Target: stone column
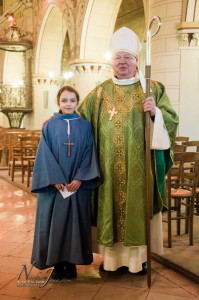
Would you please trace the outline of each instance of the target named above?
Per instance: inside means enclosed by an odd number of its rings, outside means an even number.
[[[180,107],[179,108],[180,100],[180,54],[179,47],[178,34],[176,28],[177,23],[179,23],[181,19],[182,1],[175,0],[171,1],[152,0],[150,3],[151,4],[149,8],[150,14],[150,19],[155,15],[160,17],[162,21],[162,25],[157,35],[152,38],[152,47],[151,51],[152,57],[152,79],[162,82],[165,85],[167,93],[171,101],[172,105],[179,115]]]
[[[178,131],[178,135],[183,136],[189,136],[191,140],[195,139],[198,140],[198,130],[196,129],[198,125],[198,119],[199,103],[198,99],[199,89],[198,65],[199,57],[199,22],[195,20],[182,22],[183,18],[187,18],[186,14],[187,10],[187,1],[186,3],[180,0],[171,1],[151,0],[149,8],[150,16],[159,15],[162,21],[162,26],[158,34],[152,38],[152,78],[161,82],[165,85],[167,93],[171,101],[172,105],[179,115],[180,121]],[[194,10],[192,13],[194,17]]]
[[[89,60],[77,59],[78,60],[71,61],[70,64],[72,71],[73,69],[74,75],[74,85],[79,92],[80,94],[81,100],[93,89],[98,85],[111,77],[111,64],[106,61],[101,61],[101,62],[93,60]]]
[[[56,96],[61,84],[62,84],[62,80],[59,78],[51,78],[43,74],[34,74],[33,77],[33,107],[34,109],[32,114],[26,116],[25,121],[24,119],[24,124],[26,128],[35,129],[40,129],[45,120],[49,119],[50,116],[52,116],[54,112],[58,112],[58,108],[56,102]]]
[[[190,140],[198,140],[199,136],[198,130],[199,110],[199,22],[183,22],[177,25],[179,37],[179,47],[181,60],[180,61],[181,70],[180,83],[180,105],[179,118],[180,116],[179,131],[180,135],[189,136]]]

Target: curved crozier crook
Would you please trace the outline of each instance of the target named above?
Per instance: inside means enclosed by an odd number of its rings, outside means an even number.
[[[159,16],[154,16],[151,21],[148,28],[148,32],[149,32],[151,37],[155,36],[159,31],[162,24],[161,20]],[[155,21],[159,22],[156,24],[158,25],[156,30],[152,35],[151,33],[151,29],[154,22]]]

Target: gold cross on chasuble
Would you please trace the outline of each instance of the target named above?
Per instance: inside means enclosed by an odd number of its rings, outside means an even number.
[[[71,152],[70,151],[70,146],[72,145],[76,145],[74,143],[70,143],[70,137],[68,137],[68,142],[66,143],[64,143],[64,145],[68,145],[68,150],[67,153],[69,157]]]
[[[115,107],[113,107],[111,111],[110,109],[108,112],[110,115],[109,120],[111,121],[114,115],[116,115],[118,113],[115,109]]]

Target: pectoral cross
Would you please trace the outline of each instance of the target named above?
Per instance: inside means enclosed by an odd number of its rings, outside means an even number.
[[[66,143],[64,143],[64,145],[68,145],[68,150],[67,155],[70,156],[70,146],[72,145],[76,145],[74,143],[70,143],[70,137],[68,137],[68,142]]]
[[[110,119],[109,117],[110,122],[115,114],[116,115],[118,113],[115,109],[115,107],[113,107],[111,111],[110,109],[108,112],[110,115]]]

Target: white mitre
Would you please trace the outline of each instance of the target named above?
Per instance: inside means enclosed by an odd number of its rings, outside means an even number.
[[[126,52],[133,54],[137,59],[138,57],[142,46],[140,42],[139,38],[133,31],[128,28],[124,27],[122,27],[114,33],[110,42],[110,50],[112,54],[116,53],[121,51]]]

